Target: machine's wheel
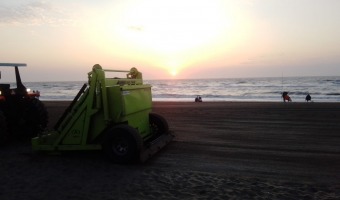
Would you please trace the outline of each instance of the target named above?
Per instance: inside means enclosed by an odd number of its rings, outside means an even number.
[[[44,129],[46,128],[48,121],[48,113],[44,105],[39,99],[33,98],[31,99],[26,99],[24,100],[22,108],[21,113],[14,122],[11,122],[12,124],[11,130],[16,137],[19,137],[23,139],[26,138],[30,138],[34,137],[40,132]]]
[[[157,136],[164,133],[168,132],[169,128],[167,121],[166,122],[165,118],[158,114],[154,113],[150,113],[149,116],[150,129],[152,133],[152,135]]]
[[[102,145],[103,150],[109,157],[113,161],[117,163],[131,163],[137,161],[143,142],[141,137],[135,129],[127,125],[119,125],[108,130],[104,138]]]
[[[5,144],[8,139],[8,132],[6,119],[2,111],[0,109],[0,145]]]

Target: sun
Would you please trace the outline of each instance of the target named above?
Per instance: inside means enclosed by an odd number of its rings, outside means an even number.
[[[178,72],[177,69],[171,69],[170,72],[171,76],[173,77],[177,76]]]
[[[169,74],[173,77],[177,76],[179,71],[185,64],[183,61],[177,58],[173,57],[165,57],[164,60],[162,60],[160,61],[165,64],[164,65],[163,67],[169,72]]]
[[[209,66],[233,66],[247,60],[258,52],[262,52],[267,49],[259,51],[263,45],[263,39],[254,46],[252,41],[258,37],[265,37],[267,42],[271,32],[263,28],[268,27],[260,20],[254,21],[252,13],[239,7],[239,1],[213,0],[174,0],[170,1],[148,0],[139,1],[124,1],[117,6],[110,7],[89,19],[90,23],[82,25],[85,34],[83,40],[89,42],[91,46],[95,47],[100,56],[112,62],[119,57],[124,65],[135,65],[134,63],[160,69],[169,76],[174,76],[183,78],[190,75],[191,69],[206,66],[209,62]],[[264,30],[259,34],[249,34],[257,30]],[[168,64],[175,60],[177,64]]]

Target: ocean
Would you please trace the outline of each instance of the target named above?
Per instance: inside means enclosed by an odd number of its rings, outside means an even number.
[[[144,80],[144,83],[152,84],[152,93],[153,101],[177,101],[188,102],[193,101],[197,95],[200,95],[204,101],[247,101],[270,102],[282,101],[281,95],[283,91],[287,91],[293,102],[304,102],[307,94],[310,94],[313,102],[340,102],[340,76],[321,76],[319,77],[283,77],[261,78],[236,78],[214,79],[192,79],[152,80]],[[87,81],[78,81],[74,82],[33,82],[23,83],[32,90],[39,90],[41,94],[40,100],[49,101],[73,100],[76,95],[82,86]]]

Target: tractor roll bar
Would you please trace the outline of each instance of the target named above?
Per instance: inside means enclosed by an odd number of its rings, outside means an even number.
[[[108,72],[129,72],[131,71],[123,70],[115,70],[107,69],[103,69],[103,71]]]
[[[25,63],[0,63],[0,66],[17,67],[25,67],[28,65]]]

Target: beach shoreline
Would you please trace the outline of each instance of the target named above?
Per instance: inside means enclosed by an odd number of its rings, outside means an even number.
[[[153,111],[165,117],[175,137],[169,145],[145,163],[133,165],[119,165],[109,162],[101,152],[81,152],[67,153],[57,156],[33,153],[29,143],[12,143],[1,148],[0,154],[1,160],[0,199],[144,199],[335,199],[340,197],[340,103],[264,102],[161,102],[153,102]],[[49,113],[48,129],[52,128],[71,101],[43,101]]]

